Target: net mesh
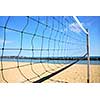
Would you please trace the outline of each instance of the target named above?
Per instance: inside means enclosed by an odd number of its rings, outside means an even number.
[[[65,80],[57,79],[52,79],[52,77],[56,75],[74,64],[86,56],[87,52],[86,45],[86,33],[84,33],[72,16],[9,16],[1,16],[0,19],[0,70],[0,82],[23,82],[21,83],[28,82],[44,82],[45,80],[49,80],[52,82],[63,82],[67,83],[69,81]]]

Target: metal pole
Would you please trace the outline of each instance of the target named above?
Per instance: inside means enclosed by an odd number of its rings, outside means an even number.
[[[87,37],[87,61],[88,59],[87,66],[87,83],[91,82],[90,81],[90,60],[89,47],[89,34],[88,29],[85,30],[88,32]]]

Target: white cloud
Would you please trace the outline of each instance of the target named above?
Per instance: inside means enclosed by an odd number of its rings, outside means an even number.
[[[72,32],[79,33],[82,31],[82,30],[78,23],[71,23],[70,25],[69,23],[69,28]],[[83,24],[82,22],[81,24]]]
[[[61,28],[61,32],[67,32],[69,30],[66,28],[62,29]]]
[[[6,40],[5,43],[8,44],[12,43],[12,41]],[[1,44],[5,41],[3,39],[0,39],[0,44]]]

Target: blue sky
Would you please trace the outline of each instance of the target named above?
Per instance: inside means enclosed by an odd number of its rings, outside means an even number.
[[[87,28],[88,28],[90,37],[90,55],[93,56],[100,56],[100,16],[82,16],[78,17],[81,23],[83,23],[83,26]]]
[[[16,48],[20,49],[21,47],[21,31],[23,31],[27,33],[31,33],[31,35],[27,34],[23,34],[22,49],[32,49],[32,42],[33,42],[34,49],[40,49],[42,48],[47,50],[42,50],[42,52],[37,50],[34,51],[33,56],[81,56],[85,54],[86,50],[86,35],[79,26],[73,18],[73,17],[66,16],[64,17],[61,16],[61,17],[54,16],[54,18],[50,16],[48,17],[40,17],[34,16],[36,17],[30,17],[35,19],[35,21],[29,18],[22,16],[23,17],[19,17],[13,16],[15,17],[10,17],[8,22],[7,25],[8,28],[13,29],[20,30],[17,32],[12,30],[6,29],[6,30],[2,27],[4,27],[6,22],[7,22],[8,17],[7,16],[5,17],[1,16],[3,17],[0,17],[0,48],[2,49],[3,48],[4,34],[6,34],[6,39],[4,48],[9,48],[13,49]],[[80,16],[78,17],[81,23],[84,27],[88,28],[90,35],[90,55],[93,56],[100,56],[100,44],[99,46],[100,41],[99,37],[100,35],[99,31],[100,31],[99,27],[100,21],[100,17],[88,16]],[[3,55],[12,55],[16,56],[19,54],[19,50],[5,50]],[[22,50],[20,54],[20,56],[32,56],[32,51],[24,50]],[[37,22],[38,20],[42,23],[46,24],[52,28],[59,31],[59,32],[54,31],[44,25],[41,24]],[[33,36],[35,33],[36,31],[36,35],[35,37],[31,42]],[[43,36],[43,35],[48,38],[43,38],[43,41],[41,36]],[[59,51],[55,50],[55,51],[52,49],[59,49]],[[2,50],[1,50],[0,51],[0,55],[2,54]],[[55,43],[54,39],[58,40]],[[49,40],[49,39],[51,35],[51,40]],[[60,41],[64,41],[64,43],[63,43]],[[66,42],[68,43],[65,44],[65,41]],[[49,51],[46,49],[50,49]],[[64,25],[64,26],[62,25],[63,23]],[[3,32],[6,31],[5,33]],[[43,42],[43,47],[42,45]],[[67,50],[64,50],[65,49]]]

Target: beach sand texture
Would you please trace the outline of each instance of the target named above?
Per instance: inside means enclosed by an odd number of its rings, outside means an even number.
[[[2,74],[4,78],[10,83],[21,83],[19,82],[25,83],[23,82],[28,83],[33,82],[48,75],[49,75],[54,72],[58,70],[59,70],[65,66],[66,66],[68,65],[60,64],[49,64],[45,63],[41,64],[42,63],[36,63],[31,65],[30,63],[25,63],[23,62],[19,63],[20,68],[16,67],[18,66],[17,62],[2,62],[3,68],[3,75],[1,70],[0,72],[0,82],[3,83],[5,82],[3,78],[2,79]],[[73,65],[61,72],[54,76],[49,79],[45,80],[44,83],[60,83],[58,82],[63,83],[86,83],[87,81],[87,65],[85,64],[75,64]],[[93,83],[100,83],[100,65],[90,65],[90,82]],[[0,69],[2,69],[1,63],[0,65]]]

